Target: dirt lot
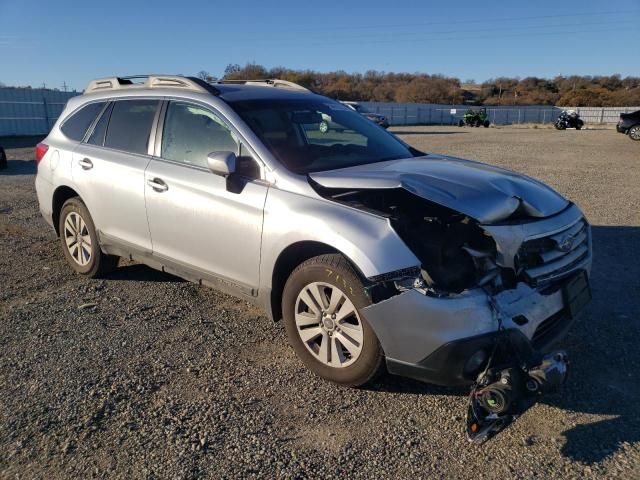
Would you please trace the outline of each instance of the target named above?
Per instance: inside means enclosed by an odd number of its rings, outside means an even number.
[[[601,477],[640,478],[640,274],[640,145],[610,130],[564,131],[505,128],[406,127],[395,130],[407,141],[421,149],[473,158],[507,167],[541,178],[581,206],[594,226],[593,302],[563,343],[571,354],[572,372],[563,392],[548,397],[495,439],[480,448],[468,446],[461,429],[467,390],[443,389],[387,375],[368,390],[345,390],[321,381],[304,368],[287,344],[283,327],[268,320],[261,312],[241,301],[135,264],[122,264],[116,273],[104,280],[84,280],[67,269],[56,239],[39,215],[35,196],[32,148],[9,148],[9,169],[0,172],[0,478],[119,477],[123,478],[268,477],[425,478]]]

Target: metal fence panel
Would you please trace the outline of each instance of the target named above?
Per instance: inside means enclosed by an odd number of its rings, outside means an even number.
[[[39,89],[0,88],[0,136],[44,135],[48,133],[63,110],[69,98],[80,94],[80,92],[66,92],[51,90]]]
[[[48,133],[63,110],[68,99],[81,93],[36,89],[0,88],[0,136],[44,135]],[[539,123],[544,124],[554,122],[563,109],[575,109],[587,124],[617,123],[620,112],[626,113],[639,110],[640,107],[580,107],[530,106],[487,106],[486,110],[491,123],[499,125],[530,123]],[[391,125],[410,125],[425,124],[456,125],[463,118],[465,111],[469,109],[469,105],[446,105],[413,103],[361,102],[366,110],[387,116]]]
[[[541,105],[533,106],[485,106],[491,124],[503,125],[532,123],[545,124],[554,122],[562,110],[576,110],[587,124],[607,124],[617,123],[620,113],[626,113],[640,110],[640,107],[561,107]],[[387,116],[391,125],[409,125],[424,124],[457,125],[463,118],[464,114],[470,107],[466,105],[451,105],[374,102],[361,102],[364,108],[369,111]],[[456,113],[451,113],[453,109]],[[476,109],[480,107],[472,107]]]

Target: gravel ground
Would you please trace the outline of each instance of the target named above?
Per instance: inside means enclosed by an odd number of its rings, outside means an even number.
[[[87,280],[73,274],[65,264],[55,236],[40,217],[34,191],[33,148],[8,148],[9,169],[0,173],[0,478],[106,477],[135,478],[258,477],[432,478],[597,477],[640,478],[640,349],[636,348],[640,332],[640,145],[610,130],[564,131],[505,128],[406,127],[394,130],[410,143],[421,149],[478,159],[524,172],[546,181],[583,208],[594,226],[593,302],[563,343],[571,354],[572,372],[563,391],[546,398],[500,435],[480,448],[468,445],[462,432],[467,390],[439,388],[391,376],[382,377],[371,389],[341,389],[312,376],[296,358],[287,343],[282,325],[270,321],[259,311],[242,301],[135,264],[124,263],[106,280]]]

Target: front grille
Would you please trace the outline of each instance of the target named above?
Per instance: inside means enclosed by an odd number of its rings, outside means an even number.
[[[529,283],[533,285],[540,285],[564,276],[585,262],[589,256],[589,228],[586,220],[582,219],[566,228],[550,235],[525,241],[520,248],[517,257],[518,268],[522,270]]]

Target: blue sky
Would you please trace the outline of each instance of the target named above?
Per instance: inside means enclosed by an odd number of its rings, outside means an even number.
[[[0,0],[0,82],[10,85],[61,87],[64,83],[81,91],[90,79],[105,76],[150,73],[171,73],[194,74],[203,69],[220,76],[228,63],[256,62],[269,67],[277,66],[324,71],[343,69],[349,72],[375,70],[438,73],[479,81],[498,76],[554,76],[558,74],[603,74],[640,75],[640,60],[637,49],[640,26],[640,0],[596,1],[515,1],[442,1],[358,0],[272,1],[130,0],[110,2],[30,0]]]

